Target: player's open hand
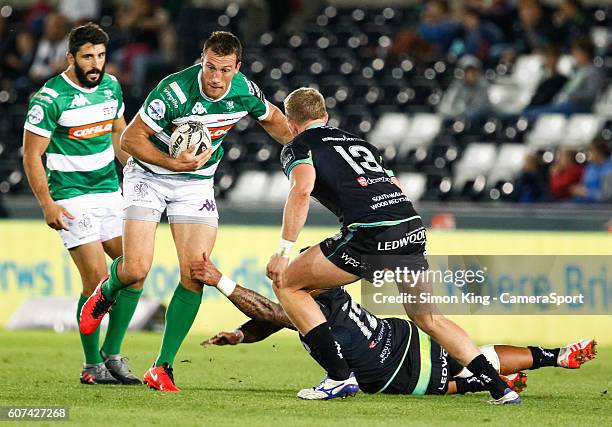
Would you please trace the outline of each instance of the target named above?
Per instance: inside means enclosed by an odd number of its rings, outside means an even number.
[[[240,343],[244,340],[244,336],[243,332],[238,329],[238,330],[231,332],[220,332],[214,336],[200,343],[205,348],[211,345],[216,345],[220,346],[229,345],[236,345]]]
[[[205,252],[202,254],[202,260],[197,261],[193,261],[190,265],[190,275],[192,279],[200,282],[206,285],[212,286],[216,286],[221,278],[222,274],[221,273],[212,262]]]
[[[196,147],[195,145],[183,152],[175,159],[174,166],[172,170],[176,172],[191,172],[195,171],[199,169],[210,160],[213,152],[212,147],[202,151],[200,154],[196,154]]]
[[[287,268],[289,262],[289,258],[282,256],[278,254],[273,254],[267,266],[267,277],[273,281],[276,286],[281,287],[284,285],[285,276],[285,272]]]
[[[67,217],[69,219],[74,220],[75,218],[68,210],[61,206],[55,203],[52,203],[43,207],[43,211],[45,220],[48,226],[56,230],[64,230],[69,231],[69,226],[65,223],[64,217]]]

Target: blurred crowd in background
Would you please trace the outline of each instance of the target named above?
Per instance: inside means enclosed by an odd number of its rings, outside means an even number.
[[[247,0],[210,8],[205,1],[155,0],[36,0],[23,7],[7,4],[0,6],[0,193],[28,193],[20,165],[19,148],[28,99],[46,80],[66,69],[67,34],[73,26],[94,20],[110,34],[106,71],[115,75],[123,85],[128,120],[136,112],[147,93],[161,78],[198,60],[203,41],[213,30],[226,29],[239,35],[246,46],[242,71],[260,85],[270,101],[279,105],[290,90],[302,85],[316,85],[326,97],[332,123],[367,137],[382,116],[389,113],[437,115],[441,123],[420,158],[413,150],[385,150],[386,161],[399,170],[422,173],[426,181],[420,198],[437,200],[452,198],[478,200],[612,202],[612,163],[609,156],[612,137],[612,112],[606,110],[612,66],[610,52],[612,9],[605,1],[584,6],[580,0],[561,0],[547,4],[537,0],[426,0],[404,8],[379,7],[374,0],[371,7],[336,8],[321,0]],[[554,144],[525,151],[524,162],[511,180],[513,189],[488,198],[471,190],[444,191],[442,182],[453,177],[454,165],[468,144],[477,141],[522,143],[540,116],[547,114],[577,115],[598,113],[599,127],[589,142],[569,148]],[[246,124],[227,142],[240,151],[227,161],[225,173],[232,178],[218,191],[220,196],[230,189],[243,168],[266,168],[276,160],[277,150],[252,123]],[[521,80],[517,78],[520,64],[527,64]],[[602,111],[595,111],[598,102],[605,104]]]

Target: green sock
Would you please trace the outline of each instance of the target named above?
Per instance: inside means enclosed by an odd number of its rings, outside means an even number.
[[[134,313],[143,290],[136,290],[129,287],[118,291],[116,302],[109,314],[109,322],[108,327],[102,349],[106,355],[115,355],[120,354],[121,345],[127,331],[130,322]]]
[[[110,269],[110,274],[108,279],[102,286],[102,291],[105,297],[110,300],[114,300],[117,298],[117,294],[120,290],[128,287],[130,285],[123,284],[119,279],[117,275],[117,268],[118,264],[123,257],[119,255],[112,263]]]
[[[93,333],[88,336],[80,332],[80,337],[85,358],[85,364],[98,364],[103,362],[102,358],[99,352],[99,343],[100,327]],[[81,294],[78,302],[77,311],[77,323],[78,325],[81,309],[88,298]]]
[[[155,363],[156,367],[166,362],[172,365],[182,343],[193,323],[197,314],[202,298],[202,292],[195,292],[188,290],[179,283],[176,289],[166,312],[165,320],[165,329],[159,354]]]

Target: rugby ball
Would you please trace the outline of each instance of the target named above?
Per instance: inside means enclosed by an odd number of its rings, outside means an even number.
[[[169,147],[170,154],[173,158],[177,158],[180,154],[193,146],[197,146],[195,154],[199,154],[204,150],[211,147],[211,135],[207,127],[201,122],[193,120],[189,120],[177,126],[171,135]]]

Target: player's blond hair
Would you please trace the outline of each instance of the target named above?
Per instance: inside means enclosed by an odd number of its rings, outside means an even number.
[[[326,113],[325,101],[321,93],[314,88],[301,87],[290,93],[284,101],[285,111],[288,119],[300,124],[313,120],[319,119],[324,117]]]

